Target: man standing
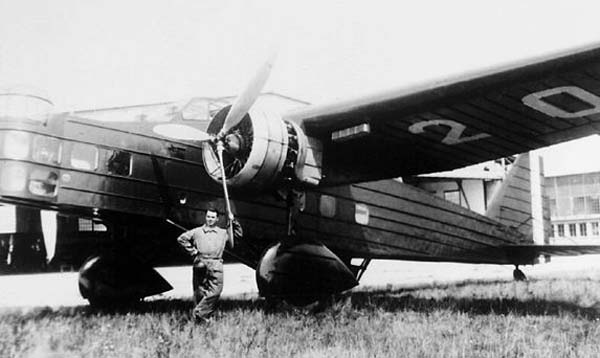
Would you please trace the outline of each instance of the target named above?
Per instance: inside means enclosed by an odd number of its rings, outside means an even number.
[[[234,238],[229,235],[227,230],[217,226],[218,216],[216,209],[211,207],[207,209],[204,225],[185,232],[176,239],[193,258],[193,288],[196,305],[193,311],[194,318],[198,321],[206,321],[208,316],[213,313],[223,288],[223,265],[222,256],[226,244],[233,248]],[[238,238],[242,236],[242,229],[239,223],[231,217],[227,225],[233,225],[234,236]]]

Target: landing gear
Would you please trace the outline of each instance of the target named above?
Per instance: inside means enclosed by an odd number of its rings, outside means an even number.
[[[358,284],[353,273],[348,268],[335,254],[322,244],[307,242],[280,242],[266,250],[258,264],[256,271],[257,286],[262,297],[269,299],[282,299],[293,305],[304,306],[349,289]]]
[[[518,268],[518,264],[514,269],[513,273],[513,277],[515,281],[523,281],[527,280],[527,278],[525,274]]]
[[[152,267],[139,263],[133,257],[111,253],[93,255],[83,264],[79,271],[79,288],[81,295],[89,301],[91,305],[103,307],[114,307],[139,301],[141,298],[171,290],[172,286],[156,271]]]

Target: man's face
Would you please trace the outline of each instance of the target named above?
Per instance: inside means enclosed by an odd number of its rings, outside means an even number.
[[[216,212],[212,211],[207,211],[206,213],[205,222],[207,226],[211,227],[216,225],[218,218],[218,216]]]

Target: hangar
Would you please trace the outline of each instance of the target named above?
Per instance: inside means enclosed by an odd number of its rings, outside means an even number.
[[[546,191],[549,201],[551,220],[550,242],[557,244],[595,244],[600,243],[600,171],[574,174],[546,177]]]

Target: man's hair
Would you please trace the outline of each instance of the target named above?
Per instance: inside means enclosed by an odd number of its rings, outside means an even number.
[[[209,212],[213,212],[217,214],[218,217],[219,213],[219,212],[215,206],[211,205],[209,205],[206,210],[207,214]]]

